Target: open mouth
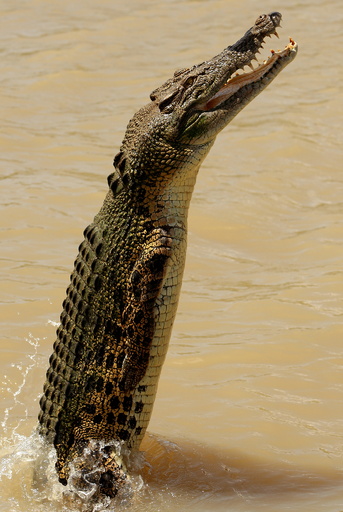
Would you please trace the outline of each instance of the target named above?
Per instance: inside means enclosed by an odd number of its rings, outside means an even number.
[[[297,43],[290,37],[290,42],[282,51],[278,50],[278,51],[271,50],[271,54],[267,60],[266,60],[255,69],[253,69],[251,64],[248,66],[252,68],[252,71],[235,75],[228,80],[203,107],[202,110],[207,111],[214,109],[219,106],[244,87],[262,80],[271,76],[273,76],[274,72],[280,65],[280,64],[296,55],[297,50]]]

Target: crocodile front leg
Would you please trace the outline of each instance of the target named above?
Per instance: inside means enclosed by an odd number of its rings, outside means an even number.
[[[164,284],[168,262],[172,253],[172,238],[168,235],[169,227],[155,228],[135,265],[129,279],[127,299],[127,305],[123,314],[123,320],[125,347],[125,354],[119,387],[126,392],[134,390],[145,374],[149,362],[151,345],[155,330],[156,304]]]

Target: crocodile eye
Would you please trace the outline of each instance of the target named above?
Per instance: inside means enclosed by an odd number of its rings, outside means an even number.
[[[170,94],[159,102],[159,109],[161,112],[171,105],[178,92],[178,90],[175,90]],[[169,107],[168,112],[172,110]]]
[[[185,89],[190,87],[191,86],[192,86],[196,79],[196,77],[192,76],[191,76],[187,78],[183,84],[182,82],[182,84]]]

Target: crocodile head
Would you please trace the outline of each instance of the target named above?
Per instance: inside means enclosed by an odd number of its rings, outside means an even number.
[[[150,103],[137,112],[129,124],[120,151],[113,161],[117,171],[109,177],[109,184],[113,192],[120,191],[125,183],[130,184],[132,173],[141,175],[141,182],[153,186],[163,181],[161,171],[168,181],[178,171],[183,172],[186,167],[188,176],[192,167],[196,170],[214,142],[216,135],[255,97],[263,90],[297,54],[297,44],[291,39],[283,51],[273,51],[267,60],[259,64],[256,57],[263,45],[265,38],[278,35],[276,30],[280,26],[281,14],[276,12],[258,17],[253,27],[248,30],[242,38],[213,58],[191,68],[176,71],[172,77],[150,94]],[[246,66],[250,66],[251,71],[236,74]],[[255,60],[257,64],[254,69],[251,62]]]
[[[173,77],[160,87],[151,93],[150,98],[158,108],[165,121],[170,118],[170,137],[191,144],[203,144],[214,138],[223,127],[227,125],[240,110],[264,89],[295,56],[297,52],[297,45],[292,39],[283,51],[273,51],[267,60],[253,68],[252,61],[257,61],[256,57],[263,45],[265,38],[274,35],[278,37],[276,29],[280,26],[281,14],[276,11],[267,15],[259,16],[253,27],[249,29],[241,39],[210,60],[185,70],[176,71]],[[241,69],[248,65],[252,71],[235,75]]]

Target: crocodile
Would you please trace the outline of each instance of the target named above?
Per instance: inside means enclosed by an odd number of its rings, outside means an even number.
[[[274,12],[258,17],[254,25],[236,42],[211,59],[189,68],[176,71],[172,77],[151,93],[149,103],[137,112],[129,123],[120,149],[113,162],[114,171],[108,178],[109,188],[102,207],[84,233],[65,298],[42,397],[40,401],[39,432],[56,450],[56,468],[60,482],[66,486],[74,463],[81,471],[80,483],[94,482],[100,495],[115,496],[130,477],[119,448],[124,448],[129,452],[138,450],[150,419],[160,373],[167,350],[179,297],[185,260],[188,210],[199,167],[211,148],[218,133],[293,60],[297,52],[297,45],[291,38],[284,50],[272,51],[267,61],[260,63],[256,59],[267,37],[277,36],[282,14]],[[245,73],[244,66],[249,66],[252,70]]]

